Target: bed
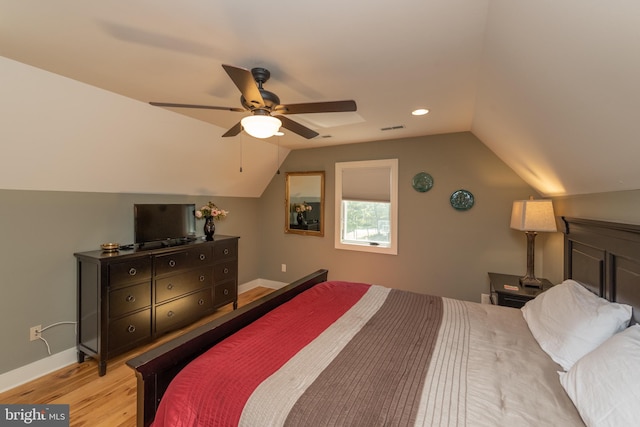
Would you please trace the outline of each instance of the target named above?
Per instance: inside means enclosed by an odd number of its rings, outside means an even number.
[[[201,425],[346,425],[350,426],[401,425],[583,425],[586,418],[570,387],[580,386],[582,368],[589,357],[575,357],[565,370],[566,356],[543,347],[535,321],[526,321],[527,311],[405,292],[362,283],[328,281],[328,270],[319,270],[257,301],[127,362],[137,372],[138,425],[176,426]],[[640,227],[565,217],[565,279],[572,279],[552,289],[588,289],[610,301],[623,303],[628,308],[627,323],[635,323],[640,312]],[[549,296],[546,306],[530,304],[529,318],[540,318],[539,312],[557,299]],[[617,319],[624,315],[622,305],[604,302],[607,306]]]

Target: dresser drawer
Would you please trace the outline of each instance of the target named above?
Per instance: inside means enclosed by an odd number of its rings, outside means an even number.
[[[151,310],[148,309],[114,321],[110,322],[109,329],[109,340],[108,347],[110,352],[126,347],[133,346],[137,342],[142,341],[151,337]]]
[[[205,267],[166,277],[156,280],[155,287],[156,297],[156,303],[166,301],[205,287],[210,287],[213,283],[213,267]]]
[[[140,282],[151,278],[152,268],[151,257],[139,257],[120,262],[115,262],[110,264],[108,269],[109,273],[109,284],[111,288],[120,287],[131,283]]]
[[[150,306],[151,302],[151,291],[150,282],[149,282],[118,289],[109,293],[109,316],[112,318]]]
[[[225,262],[217,264],[213,267],[214,271],[214,277],[215,283],[219,283],[226,280],[235,279],[237,276],[237,261],[233,261]]]
[[[187,252],[187,263],[190,268],[196,268],[202,266],[212,265],[214,261],[212,246],[208,246],[202,247],[201,246],[196,248],[190,249]]]
[[[189,268],[188,252],[185,251],[181,252],[177,252],[169,254],[156,255],[154,259],[155,271],[156,276],[173,273]]]
[[[214,245],[214,257],[216,261],[227,259],[233,259],[237,258],[237,249],[238,247],[236,238],[228,240],[216,241]]]
[[[187,324],[201,317],[212,309],[213,305],[211,289],[206,289],[167,303],[160,305],[156,307],[156,333],[161,334]]]
[[[237,287],[235,281],[228,281],[215,286],[214,289],[214,302],[217,307],[224,305],[231,302],[235,301],[237,297]]]

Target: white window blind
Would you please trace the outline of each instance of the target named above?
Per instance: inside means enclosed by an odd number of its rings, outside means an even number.
[[[361,201],[384,202],[390,202],[391,198],[391,188],[390,167],[365,167],[361,168],[351,168],[342,170],[342,200]]]

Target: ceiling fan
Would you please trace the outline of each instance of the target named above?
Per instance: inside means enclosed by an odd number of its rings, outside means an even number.
[[[267,138],[276,134],[281,126],[295,133],[308,139],[318,136],[317,132],[287,117],[288,114],[300,114],[356,111],[357,107],[354,100],[290,104],[281,104],[278,95],[264,89],[263,85],[270,77],[270,72],[264,68],[254,68],[250,70],[223,64],[222,66],[242,94],[240,100],[243,108],[226,107],[158,102],[150,102],[152,106],[167,107],[222,110],[238,112],[251,112],[250,116],[245,117],[222,136],[229,137],[238,135],[243,129],[251,135],[260,138]]]

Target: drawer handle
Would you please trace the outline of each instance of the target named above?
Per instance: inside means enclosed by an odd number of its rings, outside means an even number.
[[[129,275],[134,276],[137,274],[137,270],[134,268],[130,268],[128,272]]]
[[[126,301],[129,302],[135,302],[136,300],[136,299],[133,295],[129,295],[126,297]]]
[[[133,333],[137,330],[136,329],[134,325],[129,325],[127,330],[128,330],[129,333]]]
[[[225,267],[223,271],[224,274],[228,274],[229,272],[229,268]]]
[[[204,282],[205,280],[205,276],[203,275],[202,274],[199,278],[200,282]]]
[[[176,263],[174,260],[170,260],[168,264],[171,267],[175,267]]]
[[[172,285],[174,284],[169,283],[167,286],[168,291],[169,290],[172,290],[174,286]]]
[[[228,295],[229,294],[229,290],[228,289],[224,289],[223,293],[225,294],[223,295]]]
[[[167,313],[167,317],[172,317],[174,314],[174,312],[172,311],[168,311]]]
[[[205,254],[200,254],[199,257],[201,261],[204,261],[206,258]]]
[[[205,302],[204,299],[200,299],[198,302],[198,303],[200,306],[204,305]]]
[[[230,249],[226,248],[223,250],[223,254],[226,255],[228,255],[230,251],[228,250]]]

